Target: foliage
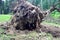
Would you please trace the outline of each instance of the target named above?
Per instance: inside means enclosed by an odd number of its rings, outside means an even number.
[[[29,0],[28,1],[30,2],[34,5],[39,7],[43,10],[47,10],[48,9],[53,5],[56,3],[58,3],[60,0],[31,0],[33,1]],[[59,6],[58,5],[58,7],[59,7]]]
[[[16,4],[18,0],[6,0],[4,1],[0,0],[0,14],[4,14],[2,13],[7,14],[12,12],[11,8],[12,10],[14,8],[14,4],[16,7],[15,3]],[[60,0],[26,0],[28,1],[34,5],[39,7],[44,10],[49,9],[51,5],[52,5],[60,1]],[[60,5],[58,6],[59,8],[60,6]]]
[[[52,12],[51,16],[56,19],[60,18],[60,12],[59,12],[56,10]]]

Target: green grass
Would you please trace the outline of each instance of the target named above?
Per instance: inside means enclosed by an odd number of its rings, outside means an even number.
[[[52,12],[51,16],[56,19],[60,17],[60,12],[59,12],[56,10]]]
[[[11,16],[12,15],[0,15],[0,22],[2,22],[9,21]]]

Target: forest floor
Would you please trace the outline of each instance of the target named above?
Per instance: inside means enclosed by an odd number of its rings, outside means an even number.
[[[25,31],[21,31],[21,33],[9,34],[3,34],[2,32],[6,31],[0,27],[0,40],[60,40],[60,37],[53,37],[51,34],[43,32],[39,33],[38,33],[35,31],[26,31],[26,34]],[[60,27],[60,25],[52,23],[42,22],[42,25],[51,27]],[[3,16],[0,16],[0,19],[1,23],[6,21],[9,20],[10,17],[6,15],[6,18],[5,15],[1,15]],[[11,16],[11,15],[10,14],[10,16]],[[2,19],[2,17],[3,17],[3,18]],[[4,19],[4,17],[5,17],[5,18]],[[53,29],[54,28],[52,28],[52,29]]]

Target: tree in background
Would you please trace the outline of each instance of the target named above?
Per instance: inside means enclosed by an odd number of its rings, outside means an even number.
[[[0,13],[2,13],[1,8],[2,4],[1,6],[2,3],[2,0],[0,0]]]
[[[11,13],[15,5],[16,6],[17,5],[17,1],[19,0],[6,0],[4,1],[0,0],[0,14],[4,14],[2,13],[6,14]],[[46,10],[50,8],[50,6],[60,1],[60,0],[26,0],[28,1],[34,5],[40,7],[42,10]],[[60,5],[57,6],[60,7]]]
[[[43,10],[49,9],[50,7],[50,6],[54,5],[54,4],[59,2],[60,0],[27,0],[30,2],[34,5],[39,7]]]

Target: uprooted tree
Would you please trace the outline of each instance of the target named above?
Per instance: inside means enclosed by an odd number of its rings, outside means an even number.
[[[55,7],[57,6],[56,5],[58,4],[53,5],[49,10],[45,11],[41,11],[41,9],[33,5],[27,1],[25,0],[19,0],[18,3],[18,5],[16,5],[13,11],[14,15],[13,15],[11,20],[8,24],[7,22],[7,26],[8,30],[10,28],[17,30],[32,30],[36,29],[39,30],[41,28],[43,27],[39,24],[43,21],[44,17],[45,17],[53,11],[56,10],[60,11],[60,9]],[[59,30],[59,32],[60,32],[60,31]]]

